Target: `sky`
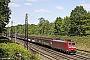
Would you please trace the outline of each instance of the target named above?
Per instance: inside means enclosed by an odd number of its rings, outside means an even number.
[[[27,12],[28,16],[28,23],[31,24],[38,24],[39,22],[39,20],[38,19],[42,17],[46,20],[48,20],[50,22],[54,22],[56,18],[56,17],[60,17],[63,18],[67,16],[70,16],[71,11],[77,6],[81,6],[80,5],[84,7],[84,9],[87,9],[85,10],[90,11],[90,0],[11,0],[11,3],[10,1],[9,6],[12,12],[11,13],[13,14],[10,15],[11,17],[9,24],[6,26],[11,26],[11,21],[13,21],[13,25],[15,26],[19,24],[23,24],[21,25],[25,24],[25,16]]]

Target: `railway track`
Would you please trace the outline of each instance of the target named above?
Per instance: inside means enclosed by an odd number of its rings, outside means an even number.
[[[55,58],[50,60],[62,60],[60,59],[64,60],[62,59],[67,60],[90,60],[90,59],[89,55],[87,55],[83,54],[83,55],[79,53],[79,55],[77,51],[76,55],[70,55],[64,54],[54,50],[40,46],[36,45],[33,45],[33,48],[39,50],[39,51],[44,53],[53,58]]]
[[[90,60],[90,54],[80,53],[82,52],[77,52],[76,55],[72,55],[75,57],[85,60]]]
[[[36,52],[37,55],[37,52],[40,56],[40,54],[44,56],[45,57],[41,59],[45,60],[63,60],[63,58],[59,57],[61,59],[59,59],[52,54],[51,54],[44,49],[46,48],[42,49],[42,47],[38,45],[32,44],[32,47],[29,47]],[[49,59],[47,59],[47,58],[48,58]]]
[[[78,54],[90,57],[90,53],[86,54],[88,53],[81,52],[77,52],[77,54]]]
[[[32,48],[33,51],[37,53],[36,54],[42,58],[44,60],[54,60],[58,59],[42,51],[35,48]]]

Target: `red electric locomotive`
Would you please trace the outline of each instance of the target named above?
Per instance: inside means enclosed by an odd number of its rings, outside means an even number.
[[[69,54],[74,53],[75,55],[76,51],[76,47],[75,42],[74,42],[70,40],[68,41],[69,40],[62,41],[64,40],[52,40],[52,47],[60,50],[65,52]]]

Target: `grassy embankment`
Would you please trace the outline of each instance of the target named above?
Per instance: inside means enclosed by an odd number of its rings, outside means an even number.
[[[41,60],[39,57],[34,54],[33,54],[29,51],[25,49],[23,49],[25,48],[15,43],[4,37],[0,36],[0,58],[15,58],[15,54],[17,53],[21,54],[21,56],[22,60]]]

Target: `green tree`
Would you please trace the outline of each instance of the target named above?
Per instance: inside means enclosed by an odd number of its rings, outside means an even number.
[[[10,4],[10,0],[0,0],[0,32],[2,32],[2,31],[9,22],[11,11],[9,7],[8,6],[9,2]]]
[[[39,30],[41,35],[44,34],[48,35],[50,32],[49,33],[50,29],[50,22],[49,21],[44,19],[45,18],[40,17],[42,18],[39,18],[39,25],[38,23]]]
[[[37,35],[38,34],[37,25],[33,24],[30,24],[28,27],[28,33],[29,35],[36,34]]]
[[[54,23],[50,23],[50,26],[49,35],[54,35],[54,28],[55,24]]]
[[[62,20],[64,20],[60,17],[57,17],[54,23],[55,23],[54,30],[55,30],[54,33],[60,35],[62,31]]]
[[[90,34],[90,13],[89,11],[86,17],[87,21],[86,26],[87,24],[86,33],[89,34]]]
[[[43,25],[44,30],[44,34],[48,35],[50,32],[49,33],[50,27],[50,22],[47,20],[46,19]]]
[[[76,8],[74,8],[74,11],[73,9],[70,15],[70,20],[71,24],[70,31],[71,34],[78,34],[76,35],[81,34],[79,35],[83,34],[87,34],[86,33],[87,24],[86,26],[87,21],[86,17],[87,15],[87,11],[82,7],[84,6],[76,6]]]
[[[25,32],[25,25],[18,24],[16,27],[16,32],[19,34],[24,34]],[[13,29],[15,33],[15,26]]]
[[[70,30],[70,17],[66,16],[66,18],[65,16],[62,22],[62,31],[63,35],[68,35]]]
[[[39,22],[38,26],[40,35],[42,35],[44,33],[44,29],[43,25],[45,21],[46,20],[42,17],[38,19],[39,21]]]

